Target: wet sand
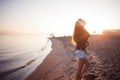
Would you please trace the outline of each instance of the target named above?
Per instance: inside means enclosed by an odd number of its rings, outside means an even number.
[[[53,49],[46,58],[41,65],[40,64],[37,68],[26,80],[75,80],[75,75],[76,75],[78,59],[75,56],[73,51],[75,47],[71,43],[71,37],[58,37],[54,38],[51,38],[51,40],[53,43],[52,47]],[[120,80],[120,60],[120,40],[120,36],[116,36],[96,35],[95,36],[91,36],[89,40],[90,44],[91,45],[87,48],[88,54],[88,58],[90,62],[91,65],[90,66],[86,73],[83,75],[89,74],[87,73],[92,73],[99,76],[102,80]]]

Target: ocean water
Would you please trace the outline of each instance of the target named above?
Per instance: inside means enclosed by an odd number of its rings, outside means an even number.
[[[52,45],[51,41],[45,37],[38,35],[0,35],[0,80],[23,80],[35,70],[37,66],[41,64],[42,62],[52,49],[51,50],[51,45]]]

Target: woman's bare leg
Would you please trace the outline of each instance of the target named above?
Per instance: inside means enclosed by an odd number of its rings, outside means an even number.
[[[90,65],[90,64],[87,58],[85,58],[85,62],[81,71],[80,75],[82,76],[86,71]]]
[[[82,77],[81,72],[85,62],[85,58],[79,58],[78,70],[76,76],[76,80],[82,79],[80,78]]]

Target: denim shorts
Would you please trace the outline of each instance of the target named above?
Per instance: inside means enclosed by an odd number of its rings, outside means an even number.
[[[75,50],[75,55],[79,58],[87,58],[87,57],[84,51],[82,50]]]

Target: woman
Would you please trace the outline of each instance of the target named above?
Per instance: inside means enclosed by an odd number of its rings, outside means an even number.
[[[78,72],[77,70],[76,80],[82,79],[81,78],[82,76],[89,66],[89,62],[86,55],[87,54],[86,47],[89,45],[88,40],[89,36],[90,38],[90,34],[86,31],[85,27],[86,23],[84,20],[80,19],[79,18],[75,25],[74,32],[72,38],[72,42],[75,46],[76,44],[75,54],[79,59]]]

